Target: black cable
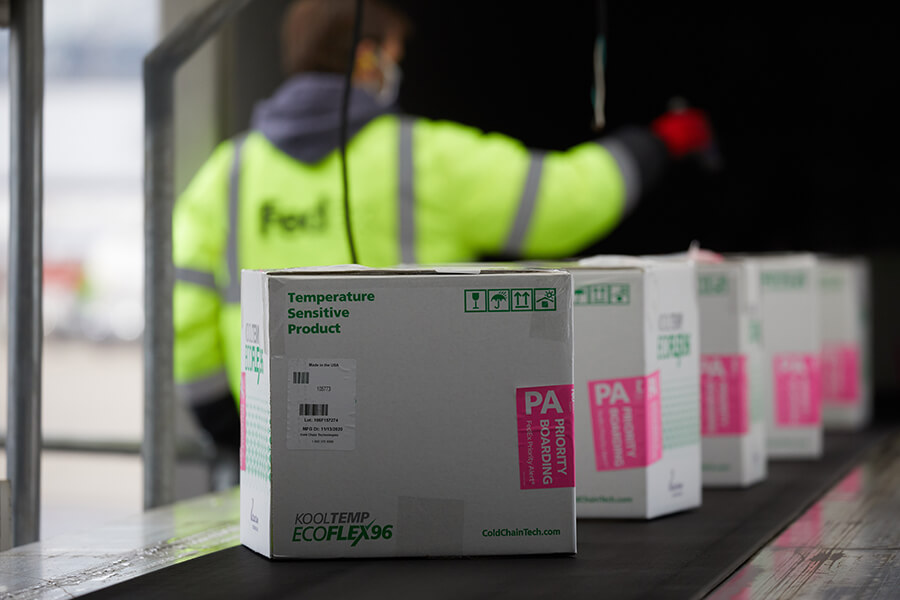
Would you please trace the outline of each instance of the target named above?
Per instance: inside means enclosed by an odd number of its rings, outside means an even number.
[[[346,153],[348,122],[349,102],[353,71],[356,59],[356,53],[361,33],[363,5],[363,0],[356,0],[356,5],[353,36],[347,70],[345,76],[342,100],[340,126],[340,148],[342,176],[345,223],[346,227],[351,263],[358,264],[350,216],[349,186],[348,182]]]

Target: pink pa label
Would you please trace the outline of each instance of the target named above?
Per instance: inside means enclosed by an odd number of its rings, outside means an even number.
[[[821,369],[822,373],[822,396],[825,403],[831,405],[850,405],[858,403],[861,399],[860,360],[860,349],[858,345],[847,343],[829,343],[823,345]]]
[[[573,413],[574,385],[558,385],[535,387],[517,388],[516,393],[520,479],[520,489],[536,489],[570,487],[575,486],[574,466]]]
[[[775,402],[775,421],[778,426],[804,426],[822,424],[822,402],[820,365],[818,356],[811,353],[785,353],[773,355],[773,375]]]
[[[745,434],[749,429],[747,357],[741,354],[702,354],[701,359],[701,401],[702,435],[708,436]]]
[[[240,471],[246,471],[246,448],[247,444],[246,435],[246,373],[242,371],[241,376],[240,399],[239,406],[240,404]]]
[[[662,458],[661,400],[658,371],[648,376],[588,381],[588,394],[590,402],[596,466],[598,471],[614,470],[648,466]]]

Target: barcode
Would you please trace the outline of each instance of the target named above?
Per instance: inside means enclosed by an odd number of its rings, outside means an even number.
[[[328,404],[299,404],[299,416],[328,416]]]
[[[309,377],[310,373],[307,371],[302,372],[293,372],[293,384],[309,384]]]

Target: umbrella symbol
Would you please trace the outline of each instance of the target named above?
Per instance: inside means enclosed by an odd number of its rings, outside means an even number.
[[[497,292],[489,299],[495,303],[494,308],[499,310],[500,306],[500,303],[506,301],[507,297],[505,292]]]

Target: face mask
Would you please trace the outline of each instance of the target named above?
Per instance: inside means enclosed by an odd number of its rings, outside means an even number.
[[[376,99],[381,106],[390,106],[396,102],[402,80],[402,71],[397,63],[382,52],[378,53],[378,62],[382,75],[382,85],[375,93]]]

